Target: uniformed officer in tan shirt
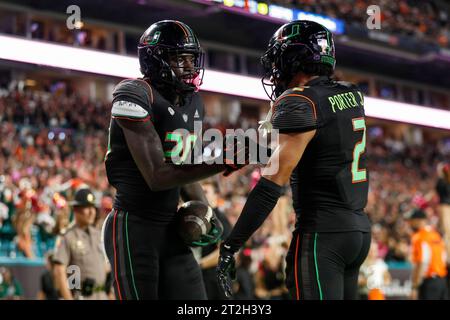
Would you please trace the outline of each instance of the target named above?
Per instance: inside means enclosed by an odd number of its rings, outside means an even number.
[[[108,299],[105,290],[105,284],[108,268],[103,252],[101,242],[101,233],[93,225],[96,216],[95,199],[94,195],[90,189],[80,189],[76,193],[72,202],[75,220],[73,224],[57,238],[55,252],[54,256],[56,284],[62,298],[67,300],[76,299],[84,299],[95,300]]]

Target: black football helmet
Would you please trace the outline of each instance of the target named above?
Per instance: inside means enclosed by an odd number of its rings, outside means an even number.
[[[286,90],[288,84],[296,73],[303,72],[310,74],[312,65],[324,65],[329,67],[329,75],[331,75],[335,67],[335,50],[333,38],[331,32],[326,28],[320,24],[312,21],[302,20],[296,20],[281,26],[274,34],[269,42],[268,48],[261,58],[261,62],[265,73],[262,82],[265,90],[270,99],[273,101]],[[270,86],[272,90],[271,94],[266,90],[266,86]]]
[[[172,87],[177,94],[182,95],[198,91],[203,79],[204,67],[204,54],[197,37],[189,26],[179,21],[171,20],[164,20],[152,24],[144,33],[140,39],[138,47],[138,53],[141,73],[150,79],[151,83],[157,87]],[[193,66],[189,74],[183,74],[183,76],[177,76],[170,65],[169,58],[175,56],[176,61],[181,61],[177,58],[184,54],[192,54],[194,58]],[[178,68],[183,69],[183,65],[178,64]]]

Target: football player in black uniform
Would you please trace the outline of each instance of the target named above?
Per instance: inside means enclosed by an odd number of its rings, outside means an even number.
[[[356,299],[359,268],[368,253],[371,239],[369,219],[364,212],[368,193],[368,177],[365,155],[366,132],[363,95],[354,84],[330,80],[335,66],[335,54],[332,34],[320,24],[310,21],[294,21],[284,25],[274,34],[261,61],[273,88],[273,101],[271,123],[274,129],[279,130],[279,145],[270,158],[269,165],[279,162],[279,171],[272,174],[263,169],[263,176],[251,192],[241,214],[230,235],[222,244],[218,268],[218,280],[227,295],[231,296],[231,280],[234,275],[234,254],[263,222],[275,206],[280,195],[280,188],[290,180],[296,217],[296,227],[287,257],[286,284],[293,299]]]
[[[202,120],[204,114],[203,103],[197,93],[203,71],[203,54],[197,37],[187,25],[179,21],[165,20],[151,25],[141,37],[138,48],[140,66],[144,79],[126,79],[116,86],[113,95],[108,147],[105,163],[109,183],[117,190],[113,210],[105,221],[103,233],[105,250],[112,267],[115,291],[117,299],[205,299],[206,295],[201,276],[201,271],[190,250],[177,234],[175,229],[177,206],[181,195],[184,201],[199,200],[208,203],[197,181],[225,170],[229,172],[238,167],[220,164],[178,165],[184,163],[202,132],[195,132],[194,122]],[[178,129],[185,129],[189,134],[185,137]]]

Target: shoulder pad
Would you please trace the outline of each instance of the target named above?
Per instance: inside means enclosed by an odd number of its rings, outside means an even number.
[[[274,129],[278,129],[281,133],[286,132],[303,132],[313,130],[317,128],[317,112],[315,103],[311,98],[298,91],[293,91],[292,89],[287,91],[275,101],[273,108],[273,112],[271,121]]]
[[[146,120],[150,116],[151,106],[153,102],[153,93],[149,84],[143,80],[135,79],[126,79],[119,83],[115,88],[113,92],[113,97],[112,116],[118,118],[126,118],[132,120]]]
[[[138,79],[125,79],[115,86],[113,93],[114,98],[120,95],[128,95],[142,100],[147,104],[151,105],[153,102],[153,92],[151,87],[146,81]]]

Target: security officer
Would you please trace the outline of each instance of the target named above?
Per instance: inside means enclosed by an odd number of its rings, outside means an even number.
[[[441,235],[428,224],[427,220],[427,216],[425,212],[419,209],[415,209],[405,215],[414,233],[411,240],[412,253],[411,258],[413,266],[412,275],[412,288],[411,299],[428,300],[444,300],[448,299],[448,295],[446,283],[446,278],[447,272],[445,264],[445,245]]]
[[[105,284],[108,268],[103,252],[101,242],[101,232],[93,226],[96,215],[95,197],[91,190],[85,188],[79,190],[75,193],[74,200],[70,204],[73,208],[75,220],[73,224],[69,226],[65,232],[57,238],[54,258],[56,283],[62,298],[68,300],[77,299],[100,300],[107,299],[105,291]]]

